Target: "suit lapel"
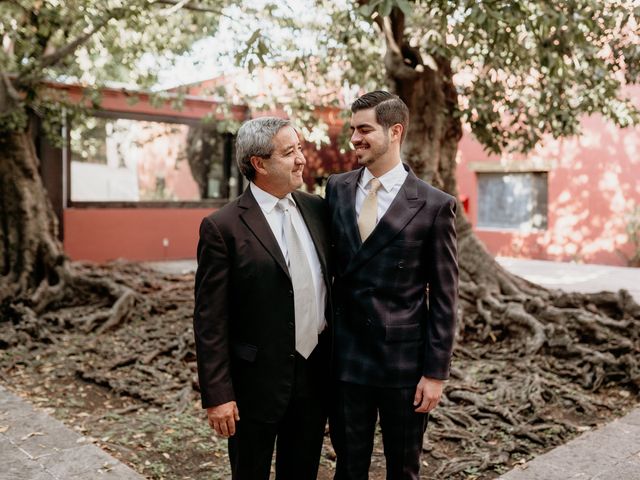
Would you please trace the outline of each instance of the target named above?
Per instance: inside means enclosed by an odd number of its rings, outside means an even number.
[[[392,203],[371,234],[362,245],[345,270],[345,274],[349,273],[360,266],[378,252],[386,245],[391,242],[396,235],[404,228],[424,205],[425,200],[419,197],[417,192],[418,180],[411,170],[409,170],[406,179]]]
[[[328,280],[328,261],[326,253],[328,250],[328,241],[322,224],[323,220],[319,212],[314,212],[311,207],[307,202],[305,197],[295,190],[292,194],[302,217],[309,231],[321,264],[323,274],[327,285],[329,285]]]
[[[250,187],[247,187],[242,195],[239,199],[238,206],[241,210],[240,217],[254,235],[285,273],[289,276],[289,271],[285,259],[274,235],[261,209],[251,191]]]
[[[340,224],[347,238],[349,248],[351,252],[351,259],[358,252],[362,244],[358,227],[355,205],[355,201],[357,190],[357,184],[363,167],[350,173],[346,178],[344,182],[340,184],[337,193],[337,206],[341,219]]]

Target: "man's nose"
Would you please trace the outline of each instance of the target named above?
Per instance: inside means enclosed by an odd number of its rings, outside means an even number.
[[[358,143],[362,140],[362,136],[356,131],[354,131],[352,135],[350,140],[353,145],[354,143],[354,145]]]
[[[306,165],[306,159],[301,149],[296,152],[296,163]]]

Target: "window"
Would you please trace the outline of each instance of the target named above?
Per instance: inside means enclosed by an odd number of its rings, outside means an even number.
[[[206,124],[195,121],[187,123],[154,117],[127,118],[111,113],[103,115],[89,117],[72,125],[69,134],[70,156],[69,169],[71,202],[195,202],[211,199],[226,199],[237,194],[240,177],[232,159],[233,135],[218,132],[215,124]]]
[[[512,229],[526,230],[533,229],[547,229],[548,182],[546,172],[499,173],[495,172],[478,174],[478,227],[485,228]]]

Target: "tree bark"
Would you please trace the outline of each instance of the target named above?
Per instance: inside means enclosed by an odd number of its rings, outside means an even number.
[[[58,222],[39,173],[39,163],[29,131],[4,132],[0,140],[0,252],[0,304],[10,298],[15,299],[33,295],[37,291],[41,291],[59,284],[64,276],[65,259],[62,246],[58,239]]]
[[[1,329],[0,349],[21,342],[51,340],[50,328],[78,327],[87,332],[95,331],[99,333],[116,326],[126,319],[136,301],[136,296],[130,288],[106,278],[95,278],[89,274],[75,271],[66,257],[58,237],[58,222],[39,172],[39,163],[31,133],[27,131],[5,131],[0,137],[0,323],[11,322],[8,328]],[[82,316],[67,307],[77,307],[79,304],[88,307]]]

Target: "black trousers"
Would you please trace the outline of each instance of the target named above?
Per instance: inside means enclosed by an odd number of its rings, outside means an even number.
[[[424,432],[428,422],[428,414],[415,413],[413,403],[416,388],[386,388],[366,386],[342,382],[338,382],[335,389],[335,397],[330,418],[331,438],[337,457],[335,480],[367,480],[373,448],[376,421],[379,413],[387,472],[386,476],[387,480],[418,480]]]
[[[233,480],[269,480],[274,445],[276,450],[276,480],[316,480],[327,417],[327,406],[325,392],[320,391],[319,380],[310,362],[296,353],[294,387],[288,407],[282,419],[276,423],[266,423],[244,418],[240,411],[241,419],[237,424],[236,434],[229,438],[228,444]]]

